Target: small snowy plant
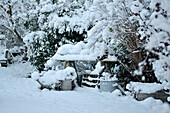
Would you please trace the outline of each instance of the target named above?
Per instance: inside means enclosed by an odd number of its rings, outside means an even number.
[[[111,74],[107,72],[103,72],[102,75],[104,77],[101,77],[102,82],[103,81],[113,81],[118,80],[116,77],[116,75],[112,76]]]
[[[105,72],[101,74],[104,76],[104,80],[106,80],[106,81],[110,79],[111,75],[112,74],[108,73]]]

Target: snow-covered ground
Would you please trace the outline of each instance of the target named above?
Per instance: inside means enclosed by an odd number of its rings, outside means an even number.
[[[140,102],[136,101],[132,97],[128,96],[118,96],[114,93],[108,93],[100,92],[97,90],[85,88],[77,88],[73,91],[58,91],[38,90],[39,84],[32,79],[26,78],[27,74],[33,70],[29,63],[21,63],[19,64],[13,64],[6,68],[0,66],[0,113],[170,113],[170,108],[168,104],[163,104],[161,101],[150,98]]]

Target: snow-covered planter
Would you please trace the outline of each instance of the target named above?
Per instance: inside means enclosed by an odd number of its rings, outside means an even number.
[[[131,82],[125,87],[133,93],[136,99],[140,101],[145,99],[149,97],[152,97],[156,99],[159,99],[165,102],[165,100],[166,102],[169,95],[167,91],[166,93],[164,90],[166,86],[166,83],[161,84],[155,83],[145,83],[135,82]]]
[[[65,79],[67,80],[62,80],[61,83],[61,87],[60,85],[61,90],[72,90],[73,88],[73,80],[71,79]]]
[[[102,75],[105,77],[101,77],[100,80],[100,91],[107,92],[113,92],[116,88],[117,90],[117,83],[118,81],[116,77],[114,76],[115,77],[111,77],[111,74],[104,72]]]
[[[31,78],[33,78],[33,79],[38,81],[42,86],[43,87],[48,89],[65,90],[70,90],[72,89],[73,81],[76,79],[77,75],[75,69],[71,67],[67,67],[66,69],[55,71],[57,70],[50,70],[46,72],[42,72],[41,74],[42,74],[40,78],[40,74],[37,72],[32,73]]]

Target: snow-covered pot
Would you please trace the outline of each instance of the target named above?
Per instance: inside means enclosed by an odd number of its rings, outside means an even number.
[[[112,80],[108,81],[104,80],[100,80],[100,91],[105,92],[113,92],[116,88],[117,90],[117,87],[113,85],[117,83],[117,80]]]
[[[65,79],[67,80],[62,80],[61,83],[61,90],[72,90],[73,82],[73,80],[69,79]]]

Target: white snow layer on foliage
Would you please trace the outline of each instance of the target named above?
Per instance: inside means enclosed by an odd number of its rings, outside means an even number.
[[[39,39],[41,42],[41,38],[42,40],[46,34],[44,31],[35,31],[37,32],[32,32],[26,35],[23,40],[27,46],[31,44],[34,40],[35,39]]]
[[[0,35],[0,39],[2,40],[5,39],[5,35]]]
[[[133,82],[129,82],[131,83],[127,84],[126,88],[130,90],[130,91],[134,91],[138,93],[138,92],[142,93],[146,93],[150,94],[151,93],[156,93],[154,92],[159,91],[163,89],[164,89],[165,84],[164,86],[164,84],[152,83],[147,83]]]
[[[43,13],[47,12],[51,12],[55,9],[55,5],[49,4],[45,5],[41,8],[40,12],[41,11]]]
[[[64,45],[58,49],[57,53],[61,55],[74,54],[80,54],[81,50],[86,48],[85,42],[84,44],[81,40],[81,42],[79,42],[75,45],[67,44]]]
[[[45,72],[43,76],[39,78],[40,82],[41,82],[45,85],[51,85],[57,83],[59,83],[59,80],[64,80],[69,79],[74,80],[77,76],[77,75],[74,68],[71,67],[67,67],[66,69],[56,71],[52,70],[50,70],[46,72]]]
[[[168,0],[151,0],[150,7],[151,8],[155,8],[155,4],[157,3],[161,3],[160,6],[167,11],[167,14],[170,15],[170,6],[169,8],[170,1]]]
[[[141,12],[141,11],[143,7],[143,5],[137,0],[138,1],[134,1],[132,7],[131,5],[131,10],[133,13],[137,13]]]
[[[154,62],[153,64],[153,68],[155,71],[154,70],[155,75],[160,82],[163,82],[168,81],[167,88],[169,87],[170,89],[170,70],[165,68],[164,69],[166,61],[169,65],[170,63],[170,59],[168,56],[167,58],[163,58]]]

